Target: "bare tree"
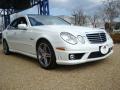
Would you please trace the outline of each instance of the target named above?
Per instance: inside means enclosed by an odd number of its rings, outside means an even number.
[[[101,12],[102,14],[103,19],[106,23],[106,21],[109,22],[110,26],[110,29],[112,32],[113,28],[112,29],[114,19],[118,17],[119,16],[119,12],[118,9],[119,5],[117,5],[117,1],[115,0],[108,0],[103,2],[103,7],[101,11],[103,12]]]
[[[95,12],[94,15],[88,16],[88,18],[92,26],[95,28],[99,25],[99,17]]]
[[[116,3],[118,10],[120,16],[120,0],[116,0]]]
[[[107,22],[109,22],[104,11],[103,7],[99,7],[97,11],[98,11],[98,15],[100,20],[105,24]]]
[[[75,18],[74,17],[75,21],[75,25],[80,25],[81,26],[86,24],[86,15],[85,15],[83,10],[81,9],[76,9],[72,12],[74,13],[72,14]]]

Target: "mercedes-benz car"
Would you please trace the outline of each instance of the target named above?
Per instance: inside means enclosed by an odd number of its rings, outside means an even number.
[[[40,66],[46,69],[49,69],[54,67],[58,64],[63,65],[74,65],[93,61],[105,59],[113,53],[113,41],[108,33],[103,29],[98,29],[72,25],[66,21],[58,17],[52,16],[29,15],[28,15],[24,15],[26,16],[21,16],[15,19],[3,32],[3,48],[4,52],[7,56],[11,52],[15,52],[29,56],[38,59]]]

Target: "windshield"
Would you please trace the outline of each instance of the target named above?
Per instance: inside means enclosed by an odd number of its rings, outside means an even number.
[[[71,24],[66,21],[58,17],[50,16],[44,16],[34,15],[32,16],[28,16],[29,20],[30,20],[31,26],[35,26],[46,25],[69,25]]]

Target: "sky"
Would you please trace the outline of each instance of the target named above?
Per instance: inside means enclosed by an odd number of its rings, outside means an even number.
[[[72,14],[73,10],[75,10],[77,8],[82,8],[86,13],[88,13],[86,12],[91,13],[90,11],[94,11],[96,8],[96,7],[100,5],[103,0],[50,0],[50,8],[51,14],[56,15],[58,15],[63,14],[68,15]]]
[[[103,0],[49,0],[50,11],[50,15],[69,15],[69,17],[72,13],[74,9],[75,10],[77,8],[81,8],[86,12],[84,13],[90,14],[94,12],[99,5],[101,5]],[[21,13],[24,14],[31,14],[32,13],[37,14],[37,8],[35,7],[31,8],[33,9],[26,10]]]

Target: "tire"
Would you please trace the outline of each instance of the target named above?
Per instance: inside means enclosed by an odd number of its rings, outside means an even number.
[[[46,40],[42,40],[38,42],[40,43],[37,44],[37,58],[41,67],[45,69],[51,69],[55,68],[56,64],[56,59],[55,54],[53,48],[50,43]]]
[[[1,45],[2,41],[0,38],[0,43]]]
[[[9,55],[10,54],[9,47],[6,40],[3,40],[3,51],[5,55]]]

